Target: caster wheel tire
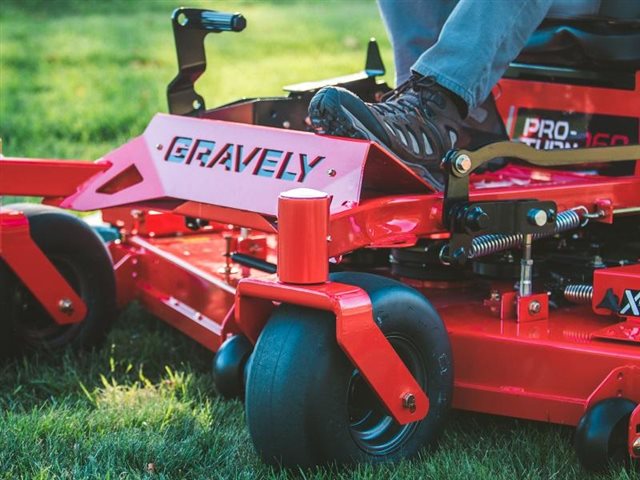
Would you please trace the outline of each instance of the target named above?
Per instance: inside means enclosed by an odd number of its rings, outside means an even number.
[[[29,221],[31,237],[84,301],[87,307],[87,315],[80,323],[69,325],[57,325],[27,288],[6,264],[0,262],[0,280],[2,287],[0,298],[0,310],[2,317],[0,324],[0,337],[8,347],[0,355],[7,356],[37,351],[54,351],[69,347],[76,349],[86,349],[98,345],[104,338],[116,309],[115,279],[110,256],[99,236],[82,220],[60,209],[36,204],[16,204],[9,207],[23,212]]]
[[[213,364],[213,371],[214,383],[219,393],[224,397],[228,399],[239,398],[243,397],[245,389],[245,367],[253,349],[253,346],[246,336],[239,334],[227,339],[221,346],[214,357]]]
[[[602,472],[613,463],[622,463],[628,458],[627,441],[629,418],[636,406],[635,402],[622,398],[610,398],[599,402],[593,406],[583,415],[576,429],[575,442],[576,452],[580,462],[586,469],[597,472]]]
[[[348,464],[358,462],[377,463],[410,457],[425,447],[434,447],[442,431],[452,398],[453,378],[451,349],[446,330],[439,316],[427,300],[418,292],[396,281],[369,274],[340,273],[332,275],[332,280],[358,286],[368,293],[372,301],[374,316],[379,326],[405,364],[430,398],[430,411],[425,419],[402,426],[393,420],[356,368],[352,365],[336,342],[335,319],[332,313],[291,305],[281,305],[270,318],[255,347],[248,373],[246,400],[246,415],[250,433],[257,451],[267,463],[287,467],[300,466],[304,467],[333,462]]]

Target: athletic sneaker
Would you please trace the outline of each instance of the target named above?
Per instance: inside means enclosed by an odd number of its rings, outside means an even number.
[[[440,166],[444,154],[451,148],[464,146],[468,141],[462,127],[462,109],[466,110],[466,105],[452,93],[440,86],[431,78],[414,76],[410,80],[391,92],[379,103],[367,104],[348,90],[338,87],[325,87],[316,93],[309,104],[309,115],[313,129],[318,133],[371,140],[383,145],[393,152],[407,165],[438,189],[442,189],[443,173]]]

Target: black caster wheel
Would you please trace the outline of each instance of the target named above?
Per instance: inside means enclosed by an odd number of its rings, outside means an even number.
[[[60,209],[36,204],[16,204],[9,207],[22,211],[28,219],[32,238],[84,301],[87,307],[87,315],[80,323],[69,325],[59,325],[55,323],[29,290],[6,264],[0,262],[0,282],[2,286],[0,297],[0,310],[2,317],[0,324],[0,336],[7,348],[0,353],[4,356],[27,353],[31,351],[54,351],[69,347],[76,349],[84,349],[97,346],[105,337],[116,310],[115,278],[110,256],[99,236],[82,220]]]
[[[628,457],[627,445],[629,418],[636,406],[636,402],[623,398],[610,398],[601,401],[594,405],[583,415],[576,429],[575,442],[576,452],[580,462],[586,469],[597,472],[605,471],[609,465],[624,462]]]
[[[441,434],[452,398],[453,378],[451,350],[446,330],[440,318],[428,301],[418,292],[396,281],[369,274],[340,273],[332,275],[332,280],[361,287],[369,294],[379,326],[407,367],[430,398],[430,411],[425,419],[405,425],[396,423],[379,401],[359,372],[349,361],[336,342],[335,319],[331,313],[292,305],[281,305],[269,320],[256,345],[249,368],[245,403],[248,426],[254,444],[261,457],[268,463],[285,467],[310,466],[332,462],[346,464],[358,462],[377,463],[411,457],[425,447],[433,447]]]
[[[224,397],[229,399],[236,398],[240,398],[244,395],[245,387],[245,367],[253,349],[253,345],[244,335],[238,334],[227,339],[221,346],[214,357],[213,364],[213,371],[214,383],[219,393]]]

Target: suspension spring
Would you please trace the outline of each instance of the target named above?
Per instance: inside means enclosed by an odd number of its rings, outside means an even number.
[[[565,299],[573,303],[580,304],[586,304],[591,303],[593,295],[593,286],[584,284],[573,284],[571,285],[567,285],[564,290],[564,295]]]
[[[477,237],[473,239],[469,258],[476,258],[509,249],[521,246],[523,242],[524,238],[522,233],[508,235],[500,234],[490,234]],[[585,225],[583,215],[580,214],[581,210],[577,209],[563,211],[556,216],[555,230],[547,234],[537,234],[533,236],[534,240],[546,237]],[[585,212],[588,211],[583,207]]]

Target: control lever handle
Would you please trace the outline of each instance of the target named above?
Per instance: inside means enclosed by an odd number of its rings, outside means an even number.
[[[230,13],[190,8],[178,8],[173,12],[172,19],[178,25],[183,28],[187,28],[217,32],[229,31],[238,32],[243,31],[247,24],[246,20],[242,14],[238,13]]]

